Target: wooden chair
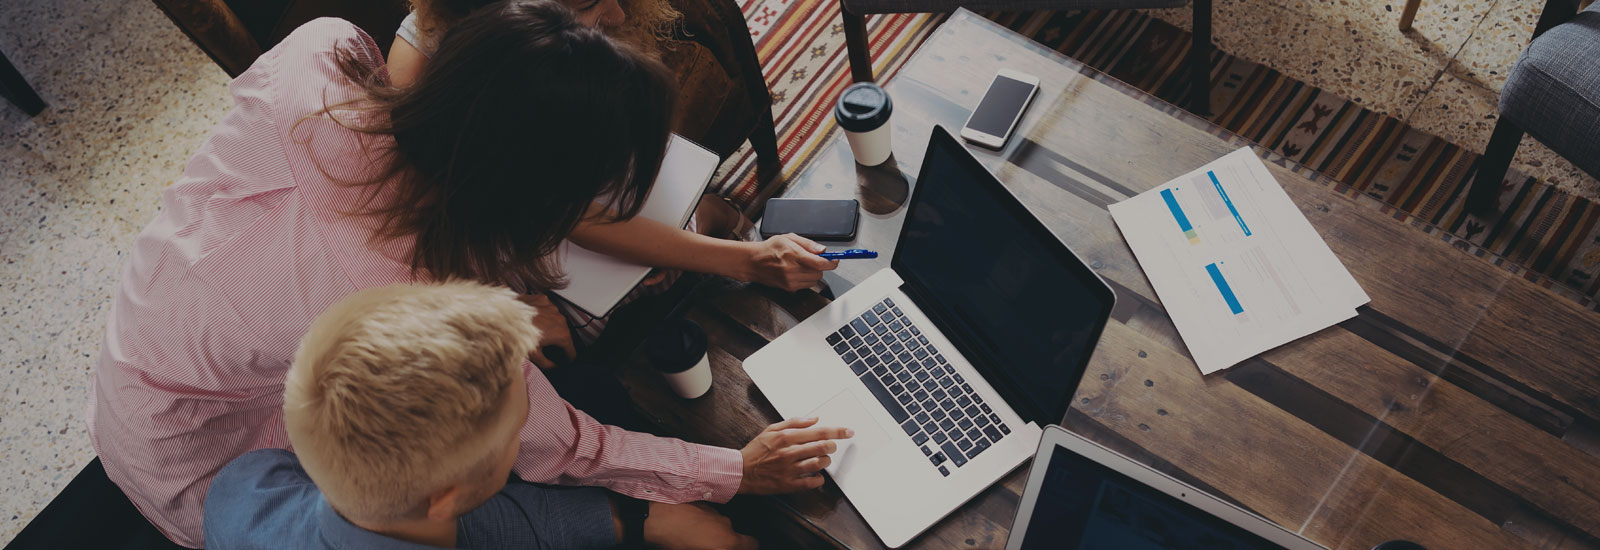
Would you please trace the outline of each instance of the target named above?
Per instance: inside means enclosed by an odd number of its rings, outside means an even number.
[[[747,138],[758,155],[759,166],[765,174],[774,174],[780,165],[770,97],[744,17],[734,0],[672,0],[673,5],[684,15],[682,32],[659,47],[663,61],[679,75],[681,96],[677,131],[728,158]],[[338,17],[351,21],[371,35],[381,48],[387,51],[407,10],[405,0],[153,0],[156,4],[231,77],[242,73],[254,60],[300,25],[318,17]]]
[[[170,541],[145,519],[131,501],[107,476],[98,457],[90,461],[46,507],[41,511],[5,546],[5,550],[93,548],[103,550],[183,550],[181,546]]]
[[[6,57],[0,52],[0,95],[6,98],[31,117],[38,114],[44,109],[45,105],[43,101]]]
[[[1398,28],[1402,31],[1408,31],[1412,29],[1412,25],[1420,4],[1420,0],[1408,0],[1404,6]]]
[[[952,11],[959,7],[975,10],[1023,11],[1038,10],[1127,9],[1161,8],[1182,6],[1190,0],[840,0],[850,65],[854,82],[874,81],[870,49],[865,26],[865,14]],[[1188,58],[1192,82],[1189,110],[1200,115],[1210,115],[1209,95],[1212,46],[1211,41],[1211,0],[1193,0],[1193,42]]]

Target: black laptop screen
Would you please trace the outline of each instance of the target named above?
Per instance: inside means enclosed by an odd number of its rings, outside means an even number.
[[[946,132],[936,128],[891,266],[907,283],[907,290],[1024,419],[1041,425],[1058,423],[1064,416],[1111,308],[1112,292]]]
[[[1022,549],[1135,550],[1260,550],[1281,548],[1269,541],[1064,448],[1056,448],[1052,454],[1023,538]]]

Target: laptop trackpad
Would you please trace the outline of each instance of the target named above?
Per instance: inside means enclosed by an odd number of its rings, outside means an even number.
[[[877,452],[890,442],[888,435],[851,391],[847,390],[839,393],[819,407],[809,415],[819,419],[817,425],[849,428],[855,431],[853,438],[835,441],[838,449],[831,455],[832,463],[826,470],[838,483],[852,475],[852,471],[860,472],[868,457]]]

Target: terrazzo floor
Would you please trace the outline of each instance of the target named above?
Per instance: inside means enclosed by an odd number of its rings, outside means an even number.
[[[1214,5],[1213,29],[1216,45],[1228,53],[1275,68],[1284,74],[1339,95],[1469,149],[1482,152],[1496,123],[1499,94],[1509,70],[1528,43],[1545,0],[1423,0],[1410,32],[1399,32],[1398,24],[1404,0],[1217,0]],[[1512,166],[1569,192],[1593,199],[1600,197],[1600,183],[1531,138],[1524,138]],[[1184,28],[1191,28],[1189,7],[1155,11],[1156,17]]]
[[[96,0],[0,1],[0,47],[51,106],[33,119],[8,104],[0,105],[0,372],[0,541],[9,541],[93,456],[85,425],[86,397],[110,300],[132,238],[156,213],[160,191],[176,178],[190,154],[230,106],[224,74],[149,2]],[[1216,42],[1224,50],[1274,68],[1467,147],[1481,150],[1493,127],[1497,97],[1505,75],[1529,37],[1542,0],[1424,0],[1412,34],[1397,31],[1401,0],[1218,0],[1215,15]],[[1517,157],[1519,168],[1585,197],[1600,198],[1600,184],[1536,143],[1526,140]],[[1157,16],[1187,28],[1187,9],[1160,12]]]

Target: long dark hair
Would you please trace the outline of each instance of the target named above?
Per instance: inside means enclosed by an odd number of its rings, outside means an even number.
[[[568,8],[552,0],[510,0],[475,11],[451,27],[416,83],[402,90],[389,86],[385,72],[360,62],[353,52],[341,51],[337,59],[341,70],[367,92],[360,110],[381,115],[357,129],[366,133],[393,135],[395,147],[380,158],[389,167],[374,181],[363,212],[381,220],[377,238],[416,237],[411,269],[435,279],[464,278],[537,290],[558,288],[565,284],[552,256],[597,199],[608,198],[618,221],[636,216],[660,167],[670,129],[676,93],[672,77],[660,63],[577,22]]]

